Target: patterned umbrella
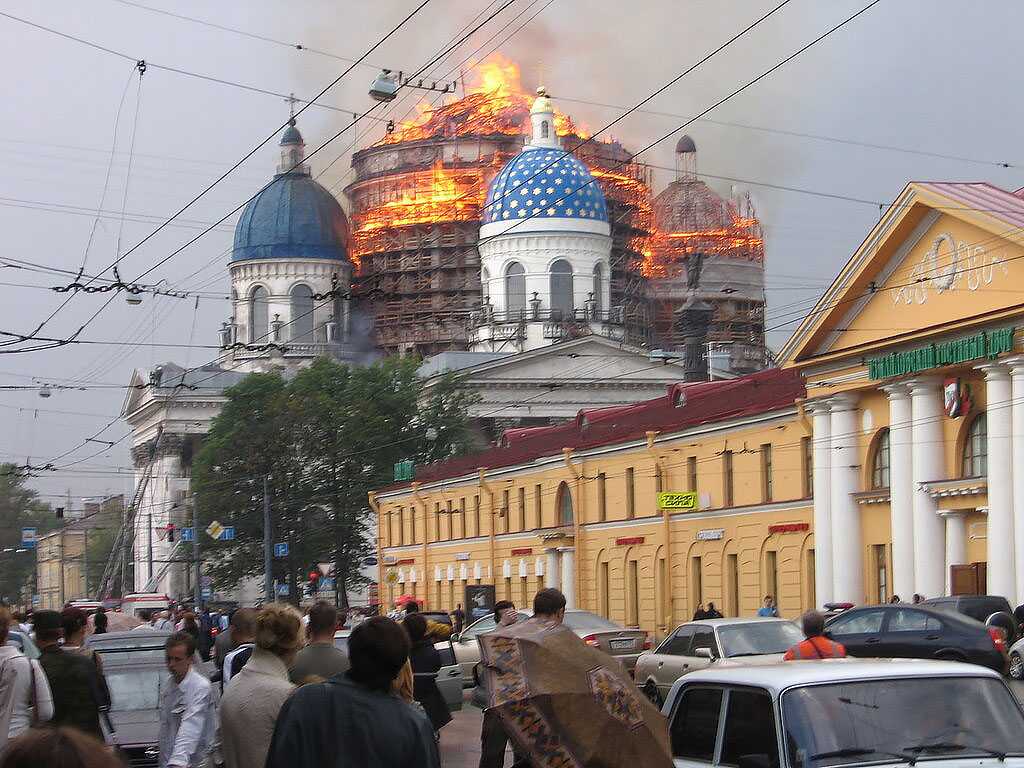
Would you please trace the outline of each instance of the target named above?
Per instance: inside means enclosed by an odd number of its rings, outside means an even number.
[[[478,636],[487,680],[488,705],[498,713],[510,736],[535,765],[547,768],[607,768],[623,766],[643,766],[647,768],[672,768],[667,720],[640,692],[616,660],[597,649],[585,645],[569,628],[551,622],[531,620]]]

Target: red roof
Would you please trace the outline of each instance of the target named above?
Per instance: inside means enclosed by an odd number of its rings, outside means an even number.
[[[923,182],[915,185],[952,199],[962,204],[964,208],[993,216],[1024,229],[1024,199],[1016,194],[987,183]]]
[[[703,424],[760,413],[791,405],[806,394],[803,378],[790,370],[772,369],[730,380],[670,385],[667,395],[632,405],[583,410],[576,420],[555,426],[517,430],[507,444],[416,469],[415,481],[428,482],[465,475],[482,467],[493,468],[513,465],[541,457],[559,455],[563,448],[584,449],[642,438],[647,431],[672,432]],[[685,391],[685,401],[676,397],[678,391]],[[406,486],[407,482],[389,486],[395,488]]]

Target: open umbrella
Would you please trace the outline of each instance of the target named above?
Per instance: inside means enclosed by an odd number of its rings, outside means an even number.
[[[402,606],[409,602],[415,601],[415,597],[408,595],[402,595],[394,601],[397,606]]]
[[[614,766],[643,766],[647,768],[672,768],[667,720],[642,694],[615,659],[585,644],[570,629],[554,622],[531,620],[478,636],[487,679],[488,706],[496,710],[510,736],[535,765],[554,768],[610,768]]]

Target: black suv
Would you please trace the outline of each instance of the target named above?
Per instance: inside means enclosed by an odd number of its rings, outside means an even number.
[[[993,595],[957,595],[955,596],[941,597],[924,600],[919,605],[939,610],[956,612],[970,617],[985,624],[1002,628],[1007,632],[1007,645],[1012,645],[1020,636],[1021,632],[1011,606],[1005,597]]]

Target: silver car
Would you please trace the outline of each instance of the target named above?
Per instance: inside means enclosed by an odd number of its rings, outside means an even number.
[[[680,676],[709,666],[717,659],[734,659],[745,658],[780,661],[787,648],[804,639],[804,635],[794,623],[785,618],[751,618],[707,619],[682,624],[652,652],[642,654],[637,661],[635,671],[636,683],[656,706],[661,706],[673,684]]]

